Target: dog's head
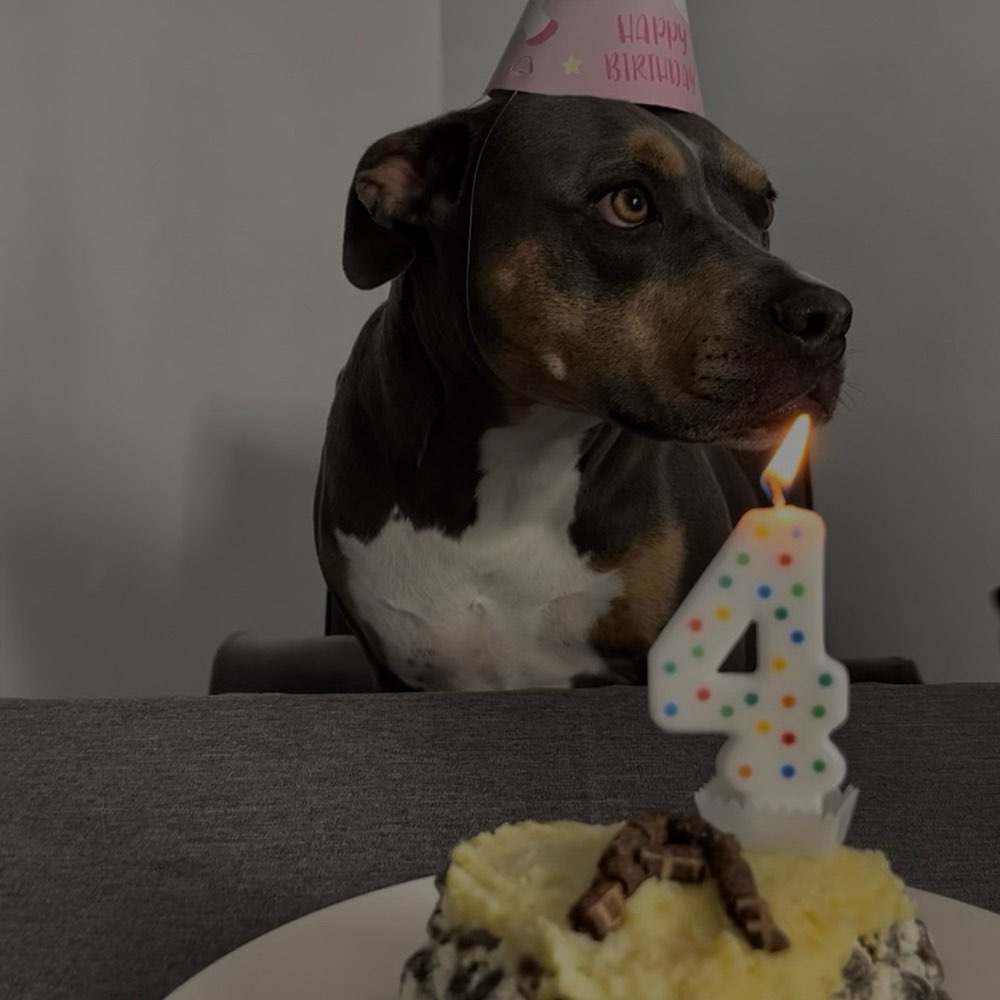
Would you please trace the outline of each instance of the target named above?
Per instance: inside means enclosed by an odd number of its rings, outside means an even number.
[[[413,280],[457,283],[474,347],[499,381],[521,399],[587,412],[653,437],[765,447],[796,410],[827,420],[837,403],[851,305],[844,296],[770,253],[768,230],[774,215],[775,193],[761,165],[702,117],[598,99],[519,96],[450,115],[379,141],[362,159],[349,199],[344,266],[354,284],[371,288],[413,267]]]

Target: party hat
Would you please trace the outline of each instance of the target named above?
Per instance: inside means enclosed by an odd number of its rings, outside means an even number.
[[[703,113],[701,90],[694,57],[686,0],[530,0],[487,90],[521,91],[549,95],[587,95]]]

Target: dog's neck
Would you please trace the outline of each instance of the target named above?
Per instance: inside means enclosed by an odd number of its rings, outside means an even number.
[[[352,431],[338,436],[329,456],[337,469],[350,469],[351,482],[337,497],[330,522],[361,538],[372,538],[394,511],[420,528],[435,528],[455,538],[484,514],[486,504],[511,504],[509,518],[519,509],[512,496],[520,493],[536,517],[540,508],[526,497],[535,490],[544,495],[547,479],[568,483],[576,470],[584,437],[598,422],[593,418],[535,406],[504,387],[481,359],[457,288],[445,290],[409,274],[392,287],[388,301],[374,314],[361,337],[338,389],[334,407],[345,415],[339,425]]]
[[[482,477],[477,490],[480,518],[489,520],[499,526],[531,523],[547,525],[553,529],[567,532],[575,517],[576,494],[581,480],[580,461],[584,442],[598,422],[595,418],[539,405],[530,407],[521,413],[518,422],[486,430],[480,441],[480,469]]]
[[[458,290],[450,285],[424,280],[419,273],[409,273],[393,283],[373,333],[378,353],[380,383],[383,389],[395,395],[406,391],[409,404],[416,407],[411,419],[421,422],[435,418],[444,408],[455,412],[488,411],[496,406],[498,388],[472,344]]]

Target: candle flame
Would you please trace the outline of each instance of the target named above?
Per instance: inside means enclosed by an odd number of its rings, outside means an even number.
[[[801,414],[794,422],[764,473],[763,478],[770,488],[776,502],[780,502],[781,491],[792,483],[798,471],[807,446],[811,429],[811,420],[807,414]]]

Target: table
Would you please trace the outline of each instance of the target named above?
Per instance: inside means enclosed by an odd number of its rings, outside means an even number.
[[[710,776],[716,738],[663,735],[648,722],[642,688],[489,694],[392,694],[315,697],[264,696],[95,702],[0,702],[0,997],[33,1000],[116,998],[157,1000],[216,958],[276,926],[355,894],[440,870],[453,841],[516,818],[611,821],[653,806],[690,811],[692,792]],[[838,737],[862,794],[851,838],[856,845],[882,847],[910,884],[1000,912],[1000,685],[865,686],[854,687],[851,721]]]

